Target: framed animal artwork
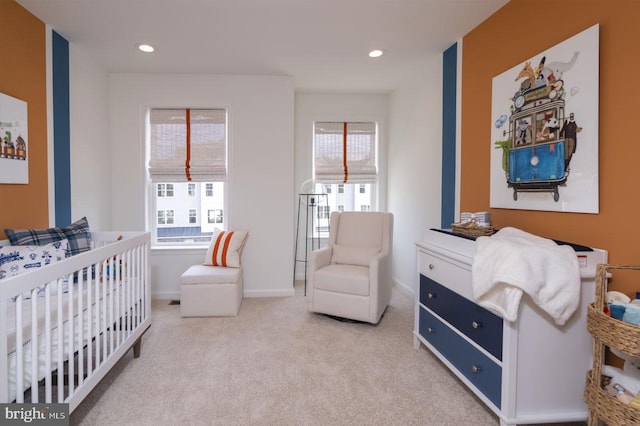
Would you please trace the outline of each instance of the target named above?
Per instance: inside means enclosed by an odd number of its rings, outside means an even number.
[[[0,184],[28,184],[29,180],[28,169],[29,156],[28,149],[27,103],[19,99],[0,93]]]
[[[598,132],[599,26],[595,25],[494,77],[492,83],[491,167],[490,207],[500,208],[590,213],[598,213]]]

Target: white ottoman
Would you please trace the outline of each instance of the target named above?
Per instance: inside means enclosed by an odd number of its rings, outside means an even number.
[[[234,316],[238,315],[243,296],[243,277],[241,268],[235,268],[201,265],[193,265],[183,273],[180,280],[181,290],[180,311],[182,317]]]

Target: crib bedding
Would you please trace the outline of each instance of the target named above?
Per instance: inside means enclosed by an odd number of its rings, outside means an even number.
[[[66,361],[98,336],[109,329],[114,329],[109,325],[126,317],[122,333],[132,330],[142,309],[140,291],[135,285],[139,282],[134,277],[124,280],[104,280],[104,282],[77,282],[67,288],[67,282],[51,283],[48,287],[50,302],[49,344],[47,344],[46,328],[45,293],[42,289],[33,299],[28,295],[9,304],[7,312],[7,331],[9,378],[9,399],[15,401],[17,388],[16,378],[18,352],[16,346],[16,312],[18,302],[22,308],[23,325],[22,330],[23,390],[30,389],[32,376],[33,348],[31,320],[33,303],[35,299],[37,315],[37,381],[44,378],[61,363]],[[102,354],[96,352],[97,359],[91,362],[99,362]],[[118,312],[109,311],[109,306],[113,306]],[[58,319],[58,313],[61,308],[62,315]],[[63,333],[58,333],[61,324]],[[70,310],[73,322],[70,323]]]
[[[21,304],[23,321],[22,334],[22,352],[19,357],[23,360],[23,390],[30,389],[32,376],[33,346],[31,324],[32,306],[35,299],[38,321],[36,343],[38,348],[37,357],[37,382],[44,378],[61,363],[66,361],[98,336],[113,327],[109,326],[127,314],[131,324],[123,325],[125,333],[135,325],[136,315],[142,308],[139,298],[135,298],[132,290],[136,290],[134,279],[129,279],[126,286],[124,280],[113,283],[75,283],[69,290],[58,293],[66,283],[48,285],[50,294],[49,335],[47,340],[45,319],[47,315],[44,302],[44,291],[34,298],[24,298],[8,305],[8,333],[9,395],[12,400],[16,398],[17,385],[16,381],[18,352],[16,346],[17,335],[15,326],[17,302]],[[98,343],[98,354],[91,354],[97,357],[91,362],[97,362],[108,355],[110,339]],[[111,312],[103,302],[112,295],[120,300],[120,312]],[[72,323],[70,328],[69,311],[72,311]],[[57,312],[62,309],[59,321]],[[59,329],[61,324],[63,330],[60,336]],[[91,314],[91,320],[85,317]],[[49,346],[49,358],[46,352]]]
[[[140,356],[141,337],[150,326],[150,234],[146,232],[91,232],[91,249],[63,260],[4,279],[0,284],[0,353],[5,355],[0,356],[0,403],[45,402],[68,402],[70,414],[123,355],[133,348],[135,357]],[[0,246],[7,245],[8,241],[2,240]]]

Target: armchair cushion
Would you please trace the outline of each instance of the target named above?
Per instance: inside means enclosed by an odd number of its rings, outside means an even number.
[[[345,265],[333,264],[316,271],[315,276],[315,289],[337,293],[357,295],[360,296],[369,296],[370,287],[369,276],[369,268],[363,266]]]
[[[336,264],[341,264],[365,266],[369,266],[371,261],[380,251],[380,247],[352,247],[336,244],[334,243],[331,263]]]

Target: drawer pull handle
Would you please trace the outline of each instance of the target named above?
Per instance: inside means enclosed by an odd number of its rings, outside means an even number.
[[[428,299],[432,299],[436,298],[436,294],[435,293],[429,292],[427,295]]]
[[[483,327],[483,326],[482,322],[473,321],[472,323],[472,327],[475,329],[478,329]]]
[[[434,269],[434,265],[433,264],[429,264],[428,267],[430,270]]]
[[[476,374],[481,371],[481,368],[478,366],[474,365],[473,364],[471,369],[474,374]]]
[[[427,330],[428,333],[431,334],[435,331],[435,329],[431,327],[428,327]]]

